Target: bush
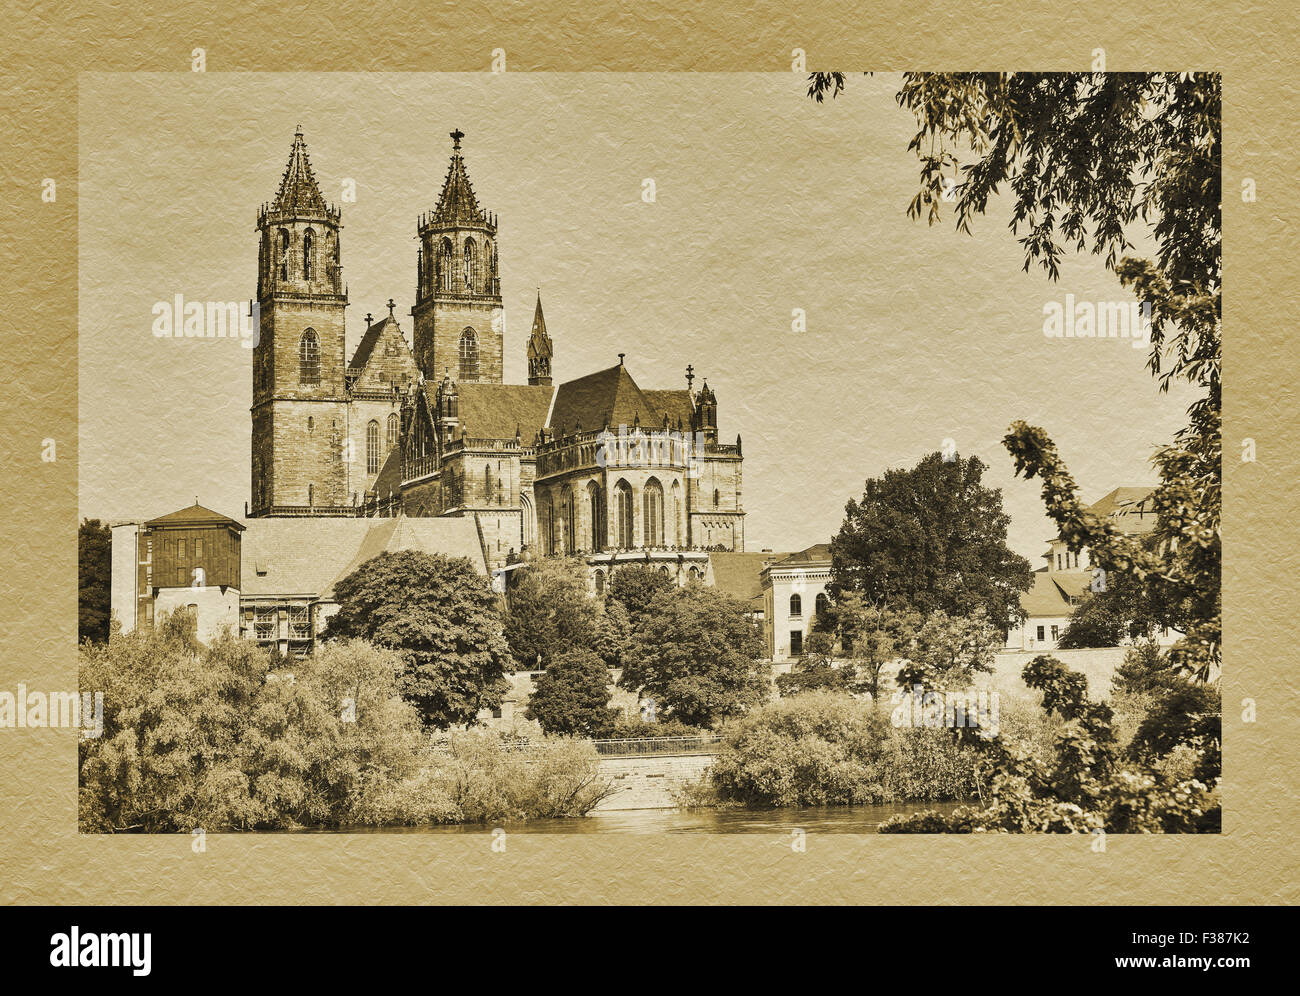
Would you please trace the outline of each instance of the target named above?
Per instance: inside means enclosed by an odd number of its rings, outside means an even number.
[[[885,714],[842,694],[809,692],[761,708],[724,728],[722,748],[711,770],[710,779],[720,798],[755,807],[776,807],[837,804],[852,805],[924,799],[963,798],[973,790],[973,751],[958,744],[952,732],[944,729],[894,729]]]
[[[698,736],[710,733],[708,729],[688,724],[672,717],[652,722],[643,721],[639,716],[620,716],[615,722],[607,735],[614,739],[627,739]]]

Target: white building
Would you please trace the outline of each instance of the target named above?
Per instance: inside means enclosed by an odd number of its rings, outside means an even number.
[[[769,659],[775,662],[793,661],[801,657],[815,616],[829,606],[826,590],[831,578],[830,544],[817,544],[800,552],[772,562],[763,568],[760,577],[763,596],[763,623]]]

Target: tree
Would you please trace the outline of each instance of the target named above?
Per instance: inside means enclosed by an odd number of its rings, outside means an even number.
[[[361,638],[399,652],[407,664],[400,683],[403,695],[416,706],[425,724],[439,728],[474,722],[479,710],[498,707],[508,686],[503,676],[510,659],[498,612],[497,597],[468,559],[411,551],[380,554],[334,585],[340,609],[328,622],[325,639]]]
[[[856,669],[852,663],[847,662],[838,667],[834,666],[831,635],[813,628],[805,645],[804,652],[790,672],[776,676],[775,680],[780,696],[787,697],[810,691],[848,691],[855,681]]]
[[[654,697],[672,716],[692,725],[708,726],[721,719],[740,714],[769,697],[769,665],[759,662],[764,646],[747,615],[745,603],[698,581],[662,592],[652,600],[628,646],[621,685]]]
[[[914,611],[927,615],[940,609],[953,616],[969,616],[981,607],[1004,633],[1021,614],[1018,597],[1032,585],[1030,563],[1009,549],[1005,540],[1009,516],[1003,511],[1001,490],[984,488],[980,482],[985,466],[977,457],[947,459],[933,452],[910,470],[891,469],[881,479],[868,479],[861,501],[848,501],[844,522],[831,544],[832,579],[828,587],[832,598],[839,599],[847,592],[860,592],[869,603],[902,612]]]
[[[83,519],[78,532],[79,589],[78,594],[78,641],[90,640],[101,643],[108,641],[111,610],[111,529],[97,519]]]
[[[504,632],[515,662],[523,670],[545,669],[556,656],[578,649],[591,649],[607,638],[601,605],[589,593],[586,565],[579,558],[547,558],[530,565],[513,584],[509,592]]]
[[[606,601],[620,604],[627,613],[630,625],[634,629],[639,625],[657,595],[675,587],[670,579],[653,567],[638,564],[624,567],[612,572],[606,590]]]
[[[1204,389],[1188,410],[1189,422],[1155,458],[1162,480],[1152,496],[1157,519],[1151,550],[1087,512],[1057,450],[1044,429],[1015,421],[1004,441],[1019,475],[1042,480],[1044,504],[1072,551],[1088,547],[1092,561],[1111,573],[1132,572],[1151,604],[1169,607],[1171,625],[1185,634],[1170,651],[1174,664],[1205,681],[1221,664],[1221,174],[1221,77],[1208,73],[907,74],[896,99],[915,114],[919,129],[909,146],[921,161],[921,188],[907,210],[935,224],[943,200],[954,200],[958,230],[966,232],[1000,186],[1009,184],[1014,200],[1012,231],[1024,231],[1025,270],[1036,262],[1054,281],[1064,246],[1101,255],[1123,285],[1152,306],[1148,367],[1164,392],[1176,378]],[[808,92],[819,101],[844,89],[841,72],[812,74]],[[1139,221],[1156,243],[1155,260],[1121,255],[1133,247],[1128,237]]]
[[[903,655],[914,639],[923,622],[919,613],[880,608],[868,602],[861,592],[850,591],[843,594],[834,607],[842,645],[852,657],[858,679],[854,690],[869,693],[874,703],[878,703],[880,694],[880,674],[885,666]]]
[[[899,687],[909,689],[918,684],[928,690],[947,690],[968,686],[977,672],[990,673],[997,650],[1002,646],[1003,638],[980,609],[973,616],[952,618],[942,611],[933,613],[917,632],[913,644],[905,653],[906,660],[897,677]]]
[[[573,649],[556,656],[545,671],[537,680],[527,708],[526,717],[537,720],[545,733],[569,736],[594,737],[607,736],[613,724],[617,711],[609,707],[609,672],[603,660],[591,650]]]
[[[1064,649],[1119,646],[1126,640],[1152,639],[1158,631],[1168,624],[1169,611],[1151,601],[1152,594],[1131,570],[1107,574],[1104,589],[1096,592],[1086,592],[1072,612],[1068,623],[1058,642],[1058,647]],[[1143,549],[1154,550],[1156,536],[1149,534],[1143,541]]]
[[[1088,700],[1086,678],[1050,656],[1037,657],[1023,668],[1024,683],[1043,694],[1042,709],[1066,721],[1054,742],[1053,756],[1042,760],[1002,735],[969,741],[982,753],[977,769],[990,786],[985,805],[961,807],[946,816],[931,811],[891,818],[879,827],[881,833],[988,832],[1136,833],[1215,832],[1219,829],[1219,806],[1213,783],[1196,778],[1174,781],[1148,766],[1127,765],[1113,728],[1113,714],[1110,705]]]

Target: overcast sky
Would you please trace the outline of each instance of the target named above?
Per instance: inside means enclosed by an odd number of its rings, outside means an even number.
[[[499,215],[500,270],[506,310],[505,380],[526,381],[525,342],[539,285],[560,381],[614,365],[620,351],[641,388],[682,387],[687,363],[716,390],[722,439],[743,435],[747,549],[795,550],[830,539],[867,477],[916,462],[948,438],[989,465],[986,482],[1004,491],[1012,546],[1038,566],[1053,527],[1043,513],[1038,481],[1016,480],[1000,439],[1015,418],[1045,426],[1089,500],[1117,486],[1155,483],[1150,457],[1184,421],[1190,392],[1161,393],[1128,340],[1046,339],[1042,332],[1046,302],[1130,300],[1096,257],[1067,256],[1059,284],[1021,270],[1023,253],[1007,227],[1009,200],[996,198],[972,237],[906,218],[919,167],[906,148],[915,120],[894,102],[897,76],[853,77],[840,99],[817,106],[795,74],[206,74],[83,74],[79,102],[80,507],[82,515],[111,519],[157,515],[195,501],[237,517],[249,496],[251,352],[228,340],[163,340],[152,336],[153,304],[174,299],[246,302],[256,294],[256,210],[274,195],[299,123],[325,198],[339,204],[344,179],[356,181],[357,202],[341,204],[350,356],[369,312],[380,314],[390,296],[409,340],[415,275],[415,217],[433,206],[448,164],[451,130],[460,128],[468,171],[483,208]],[[791,331],[795,308],[806,311],[807,331]],[[646,178],[655,180],[656,203],[641,200]]]

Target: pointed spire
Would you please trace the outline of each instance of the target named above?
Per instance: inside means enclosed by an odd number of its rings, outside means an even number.
[[[274,212],[296,215],[326,215],[328,211],[311,167],[302,131],[300,125],[296,131],[288,162],[279,189],[271,207]]]
[[[450,134],[453,140],[453,150],[450,164],[437,205],[427,220],[439,225],[473,224],[494,227],[490,219],[481,209],[468,177],[460,148],[460,141],[465,135],[457,129]]]
[[[526,348],[529,370],[529,384],[535,386],[550,386],[552,382],[551,375],[551,363],[553,355],[553,343],[547,332],[541,303],[539,289],[537,297],[531,333]]]

